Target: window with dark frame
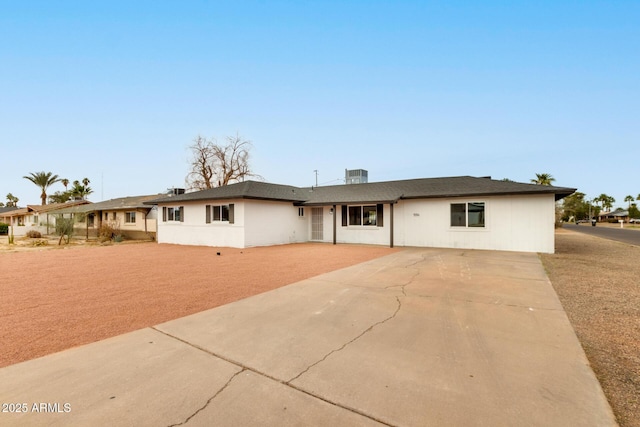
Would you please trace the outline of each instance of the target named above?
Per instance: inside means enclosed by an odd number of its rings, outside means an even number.
[[[360,206],[349,206],[348,209],[348,217],[349,219],[348,224],[349,226],[360,225],[362,224],[362,217],[361,215],[362,211],[362,207]]]
[[[466,227],[466,203],[452,203],[451,206],[451,227]]]
[[[211,205],[207,207],[207,211],[206,216],[207,214],[206,222],[209,223],[212,221],[217,222],[230,221],[230,205]]]
[[[485,202],[470,202],[468,203],[451,203],[451,227],[475,227],[480,228],[485,227]]]
[[[377,226],[377,209],[375,205],[372,206],[363,206],[362,211],[362,226]]]
[[[163,222],[169,221],[173,221],[184,222],[184,207],[162,207],[162,218]]]
[[[348,226],[381,226],[378,220],[378,214],[382,209],[382,205],[365,205],[361,206],[348,206]]]
[[[482,202],[476,202],[474,203],[468,203],[468,227],[485,227],[485,204]]]

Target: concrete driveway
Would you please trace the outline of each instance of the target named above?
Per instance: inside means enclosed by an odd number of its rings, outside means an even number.
[[[0,412],[0,425],[129,425],[133,426],[290,425],[396,425],[401,426],[450,425],[603,426],[617,423],[536,254],[420,248],[403,250],[388,256],[320,276],[198,314],[81,347],[0,369],[0,400],[7,411]],[[16,413],[16,403],[24,413]]]

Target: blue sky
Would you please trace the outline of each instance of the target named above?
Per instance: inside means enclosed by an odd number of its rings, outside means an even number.
[[[153,194],[184,185],[191,141],[198,135],[223,139],[237,133],[253,142],[252,169],[270,182],[303,186],[315,184],[315,169],[320,183],[339,184],[345,169],[368,169],[370,181],[468,175],[528,182],[537,173],[551,173],[559,186],[575,187],[592,198],[604,192],[616,198],[616,206],[625,206],[624,196],[640,194],[640,24],[640,2],[634,1],[445,1],[225,2],[203,1],[0,1],[0,200],[11,191],[23,205],[40,203],[38,188],[21,177],[32,172],[49,171],[72,180],[90,178],[94,201],[132,195]],[[57,183],[48,192],[64,189]]]

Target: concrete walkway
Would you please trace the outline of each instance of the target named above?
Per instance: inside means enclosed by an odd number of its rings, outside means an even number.
[[[21,405],[26,414],[0,412],[0,425],[221,426],[343,425],[454,426],[601,426],[616,425],[609,406],[536,254],[436,249],[406,249],[391,255],[327,274],[208,311],[85,346],[0,369],[0,403]]]

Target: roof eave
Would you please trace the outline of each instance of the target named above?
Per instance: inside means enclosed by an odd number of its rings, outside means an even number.
[[[305,202],[299,199],[288,199],[273,197],[266,197],[242,195],[231,195],[233,196],[213,197],[180,198],[174,197],[154,200],[143,203],[155,205],[189,202],[195,202],[223,200],[258,200],[294,203]]]

